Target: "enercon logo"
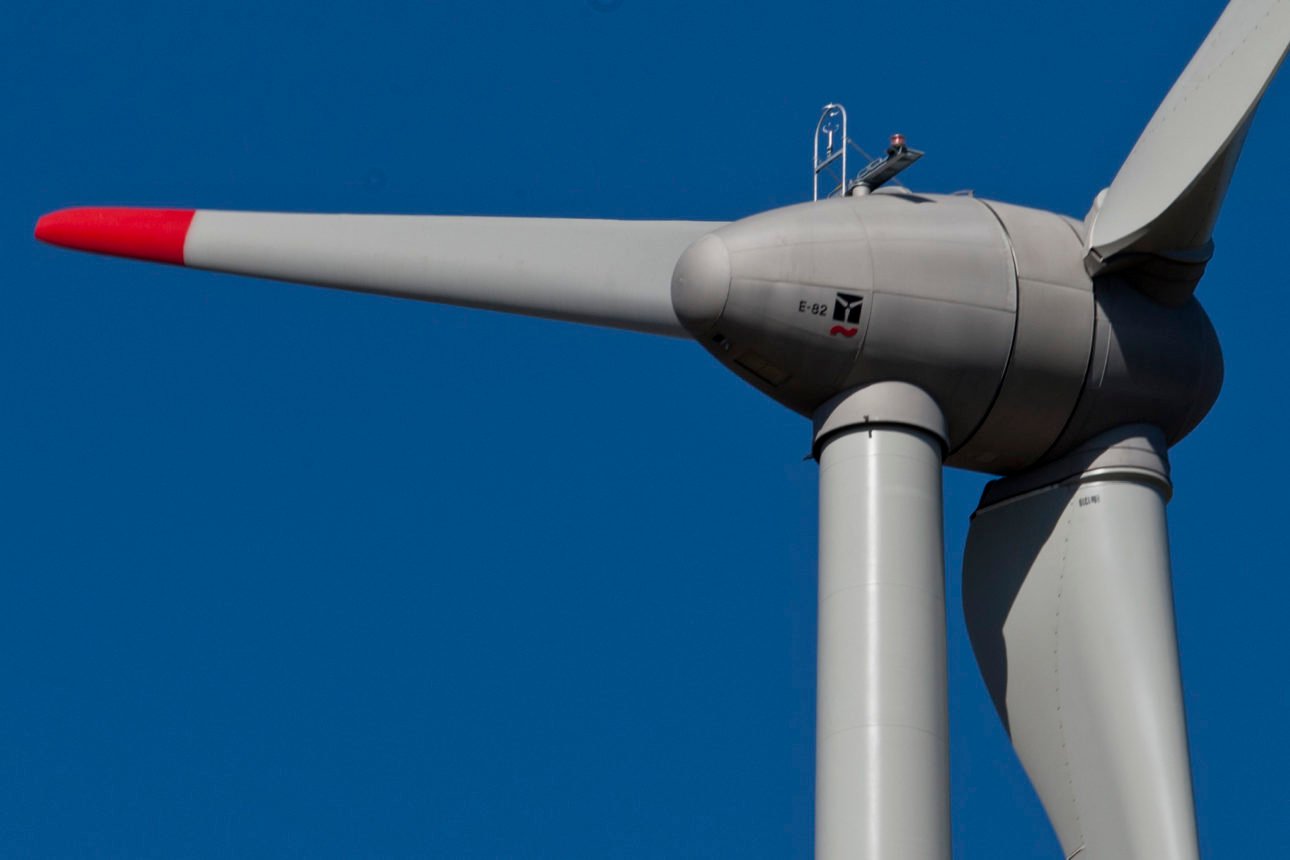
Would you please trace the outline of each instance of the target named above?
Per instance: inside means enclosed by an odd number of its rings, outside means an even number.
[[[863,297],[840,292],[836,294],[833,315],[833,320],[840,322],[848,323],[853,325],[834,325],[830,330],[830,336],[841,335],[848,338],[854,337],[859,332],[858,325],[862,309]]]

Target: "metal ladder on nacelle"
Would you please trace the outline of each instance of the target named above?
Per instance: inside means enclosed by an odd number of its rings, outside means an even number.
[[[842,104],[830,103],[823,108],[815,130],[813,150],[813,200],[820,200],[821,176],[832,186],[824,196],[828,198],[866,194],[889,181],[924,155],[924,152],[908,148],[902,134],[891,135],[885,156],[873,158],[849,138],[847,131],[847,114]],[[867,164],[852,181],[848,179],[847,154],[851,148],[866,159]]]

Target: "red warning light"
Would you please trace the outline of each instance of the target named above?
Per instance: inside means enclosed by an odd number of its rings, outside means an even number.
[[[905,136],[900,133],[895,133],[890,136],[890,146],[898,148],[905,146],[906,142]]]

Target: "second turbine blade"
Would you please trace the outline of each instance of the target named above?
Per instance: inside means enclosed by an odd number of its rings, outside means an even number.
[[[211,270],[684,337],[688,336],[676,318],[671,299],[671,277],[678,258],[693,241],[721,224],[684,221],[627,221],[521,218],[296,214],[250,212],[89,208],[65,210],[45,216],[37,225],[36,238],[66,247]]]

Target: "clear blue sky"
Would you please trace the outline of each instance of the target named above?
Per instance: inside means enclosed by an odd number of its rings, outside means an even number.
[[[0,421],[0,855],[33,857],[418,856],[461,858],[809,858],[812,838],[816,477],[806,423],[734,379],[692,343],[61,253],[30,238],[37,215],[62,206],[105,204],[323,211],[732,219],[810,196],[807,148],[819,106],[834,99],[850,107],[855,138],[875,149],[895,130],[929,154],[907,176],[914,189],[977,194],[1082,216],[1220,11],[1221,3],[809,3],[550,0],[314,3],[22,3],[7,9],[0,39],[4,87]],[[1173,453],[1177,493],[1170,509],[1179,623],[1202,840],[1209,858],[1275,857],[1290,841],[1284,489],[1290,470],[1277,456],[1287,422],[1285,240],[1290,81],[1271,86],[1234,181],[1201,297],[1222,336],[1229,376],[1210,419]],[[1059,850],[991,709],[962,628],[958,581],[965,526],[985,478],[949,471],[946,498],[956,858],[1054,858]]]

